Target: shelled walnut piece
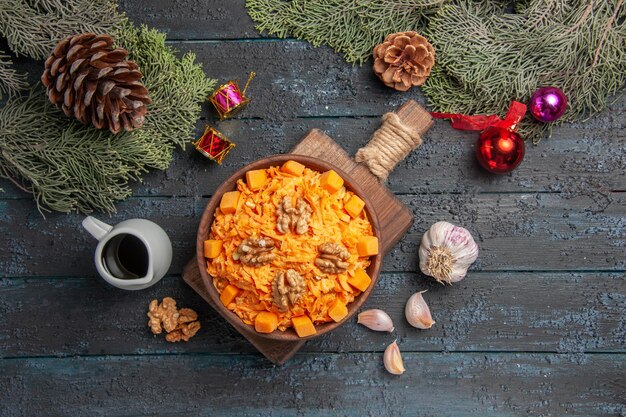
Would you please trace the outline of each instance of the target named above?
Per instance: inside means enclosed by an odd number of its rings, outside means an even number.
[[[151,301],[149,305],[149,310],[147,314],[149,318],[148,325],[153,334],[161,334],[164,328],[167,333],[165,339],[169,342],[177,342],[181,340],[187,341],[197,333],[201,326],[199,321],[197,321],[197,314],[194,310],[187,308],[177,309],[175,300],[170,297],[165,297],[160,305],[157,299]]]
[[[344,272],[348,269],[349,265],[346,261],[350,258],[350,254],[344,246],[338,243],[330,242],[318,245],[319,257],[315,259],[315,265],[322,271],[329,274],[336,274]]]
[[[169,297],[165,297],[160,305],[157,299],[151,301],[147,315],[149,318],[148,326],[149,326],[153,334],[161,334],[163,329],[168,333],[172,331],[176,328],[178,322],[179,314],[176,307],[176,301]]]
[[[298,234],[305,234],[309,229],[309,223],[312,211],[310,205],[305,200],[300,197],[297,198],[296,207],[293,207],[292,197],[288,196],[284,196],[278,205],[276,210],[277,216],[277,229],[280,233],[285,234],[291,230]]]
[[[272,295],[274,303],[279,307],[280,311],[287,311],[290,305],[294,306],[306,290],[306,285],[302,276],[296,271],[292,269],[289,269],[285,271],[280,271],[276,274],[272,284]]]
[[[270,238],[265,237],[261,238],[245,238],[232,255],[234,260],[239,260],[242,264],[250,266],[259,266],[267,264],[271,262],[275,259],[276,255],[272,252],[275,248],[275,242]]]
[[[179,309],[179,318],[177,327],[171,332],[166,335],[166,340],[169,342],[177,342],[181,340],[187,341],[196,334],[200,327],[200,323],[197,319],[197,314],[194,310],[187,308]]]

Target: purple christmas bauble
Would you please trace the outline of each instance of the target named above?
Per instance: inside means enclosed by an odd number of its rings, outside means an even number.
[[[530,100],[529,109],[532,115],[538,120],[542,122],[551,122],[555,121],[561,117],[565,111],[567,106],[567,98],[563,92],[563,91],[556,87],[541,87],[533,93]]]

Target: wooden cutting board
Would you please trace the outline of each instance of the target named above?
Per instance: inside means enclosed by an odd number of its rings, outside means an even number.
[[[371,200],[379,220],[381,231],[380,247],[383,254],[388,253],[391,249],[402,237],[413,223],[413,216],[409,209],[384,186],[369,170],[366,166],[357,163],[330,137],[318,129],[309,131],[291,153],[319,158],[337,166],[351,176],[361,187]],[[248,341],[268,359],[275,364],[283,364],[290,358],[304,345],[305,341],[291,342],[276,341],[258,336],[244,334]],[[427,111],[411,99],[395,111],[406,124],[422,131],[426,131],[432,122],[431,118]],[[205,287],[195,257],[185,267],[182,275],[184,280],[213,307],[215,307]],[[228,322],[239,319],[233,315],[222,315]]]

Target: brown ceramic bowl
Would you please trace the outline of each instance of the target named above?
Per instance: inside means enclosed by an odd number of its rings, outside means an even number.
[[[240,332],[275,340],[292,342],[309,339],[322,335],[334,329],[352,317],[366,300],[378,279],[382,261],[382,254],[371,257],[371,263],[367,271],[373,281],[367,290],[356,297],[354,301],[348,305],[348,315],[340,322],[332,322],[315,325],[317,334],[301,339],[291,327],[284,332],[277,330],[268,334],[257,333],[253,326],[245,324],[235,313],[227,309],[221,302],[219,293],[213,284],[213,278],[207,273],[206,262],[203,251],[203,241],[208,239],[215,212],[218,207],[224,193],[235,190],[237,181],[245,177],[245,173],[250,170],[269,168],[273,166],[280,166],[288,160],[294,160],[305,165],[306,167],[322,172],[332,169],[344,179],[344,185],[362,199],[365,203],[365,209],[371,224],[375,236],[381,239],[379,222],[370,200],[362,191],[358,184],[353,181],[348,174],[333,165],[316,158],[291,154],[270,156],[250,164],[237,171],[217,189],[205,208],[198,230],[197,239],[197,261],[202,278],[210,296],[214,303],[223,315],[232,314],[236,319],[234,325]]]

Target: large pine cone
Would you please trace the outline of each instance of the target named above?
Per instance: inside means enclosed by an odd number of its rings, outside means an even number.
[[[97,129],[107,128],[114,133],[118,133],[122,129],[129,131],[142,126],[147,109],[146,105],[151,103],[147,90],[141,81],[142,74],[135,62],[127,60],[128,51],[122,48],[113,48],[113,39],[107,35],[96,35],[91,32],[68,37],[58,43],[51,55],[45,62],[45,70],[41,78],[43,85],[47,87],[47,93],[50,101],[62,109],[67,116],[74,117],[85,124],[92,123]]]
[[[419,86],[423,84],[428,76],[434,63],[435,53],[433,47],[424,37],[413,31],[389,34],[383,43],[376,46],[373,51],[375,60],[373,69],[377,76],[388,86],[400,91],[406,91],[413,86]]]

